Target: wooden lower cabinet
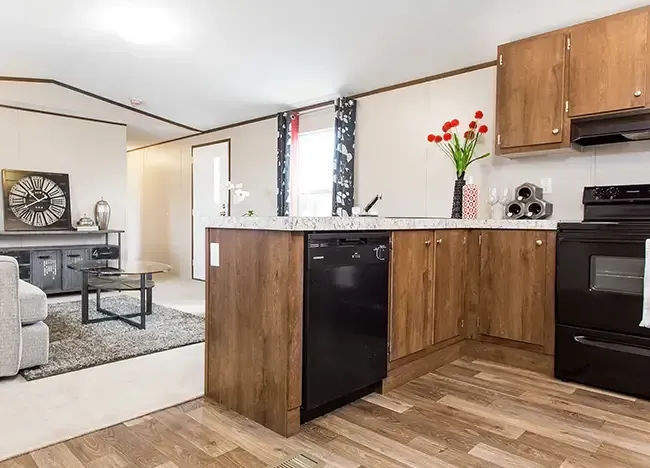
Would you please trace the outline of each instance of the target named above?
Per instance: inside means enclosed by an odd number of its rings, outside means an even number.
[[[437,231],[398,231],[393,233],[391,278],[391,325],[390,360],[395,361],[423,350],[431,346],[460,336],[464,325],[464,318],[467,230],[441,230]]]
[[[393,361],[420,351],[433,344],[433,253],[434,231],[395,231],[392,235],[391,276],[390,333],[390,360]]]
[[[435,232],[436,239],[434,261],[434,343],[440,343],[460,336],[465,323],[465,288],[467,268],[467,249],[468,231],[460,230],[440,230]]]
[[[480,232],[480,266],[478,282],[478,306],[479,332],[481,336],[498,338],[543,347],[546,342],[547,318],[553,314],[547,314],[547,294],[555,294],[547,289],[547,248],[555,251],[554,244],[549,246],[548,233],[544,231],[503,231],[492,230]]]
[[[555,232],[519,230],[452,230],[431,231],[395,231],[392,238],[390,324],[390,369],[404,365],[416,366],[415,362],[465,338],[507,346],[549,355],[553,354],[554,328]]]

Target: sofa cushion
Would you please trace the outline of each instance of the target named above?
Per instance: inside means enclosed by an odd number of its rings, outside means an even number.
[[[45,293],[37,287],[22,280],[20,280],[18,286],[18,292],[20,315],[22,325],[27,325],[42,321],[47,317],[47,298]]]

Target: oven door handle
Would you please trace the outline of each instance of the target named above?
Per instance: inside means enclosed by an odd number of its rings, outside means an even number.
[[[650,349],[619,343],[603,341],[589,338],[585,336],[575,336],[574,340],[580,344],[588,346],[621,352],[629,354],[634,354],[646,357],[650,357]]]
[[[615,240],[611,239],[595,239],[567,237],[561,237],[559,240],[560,243],[570,242],[573,243],[573,242],[594,244],[644,244],[646,239],[619,239]]]

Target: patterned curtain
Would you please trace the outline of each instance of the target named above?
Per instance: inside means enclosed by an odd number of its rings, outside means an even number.
[[[352,215],[352,208],[354,204],[354,166],[357,100],[339,97],[335,103],[335,143],[333,189],[333,203],[332,212],[333,216],[340,216],[344,210],[348,215]]]
[[[290,177],[292,162],[291,154],[292,148],[297,140],[298,132],[298,114],[293,112],[278,113],[277,120],[278,131],[277,142],[277,216],[290,216],[291,200]]]

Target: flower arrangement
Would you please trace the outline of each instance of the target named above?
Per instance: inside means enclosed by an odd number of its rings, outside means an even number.
[[[458,179],[464,179],[465,174],[470,164],[474,162],[490,156],[490,152],[477,157],[474,155],[477,144],[482,135],[488,134],[488,129],[487,125],[479,125],[480,121],[484,116],[483,112],[479,110],[474,114],[474,119],[469,123],[468,128],[464,133],[462,139],[459,137],[458,130],[460,123],[458,119],[454,119],[445,123],[442,128],[443,135],[429,134],[427,138],[429,142],[437,144],[442,151],[447,155],[454,165]]]
[[[459,119],[454,119],[445,123],[442,127],[443,135],[429,134],[427,138],[430,143],[435,143],[452,162],[456,171],[456,178],[454,189],[452,207],[452,218],[462,218],[463,193],[463,189],[465,185],[465,175],[469,166],[474,162],[488,157],[491,153],[486,153],[480,156],[475,156],[476,147],[481,137],[488,133],[488,126],[480,123],[485,114],[479,110],[474,114],[474,120],[471,120],[466,131],[463,134],[462,139],[459,135],[458,131],[460,124]]]

